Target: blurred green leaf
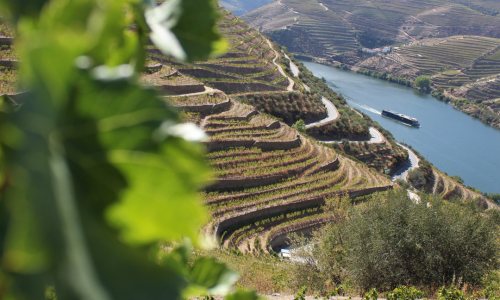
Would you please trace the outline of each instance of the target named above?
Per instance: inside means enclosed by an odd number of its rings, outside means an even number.
[[[147,22],[152,31],[151,38],[155,45],[167,55],[171,55],[177,59],[193,61],[207,59],[209,55],[215,52],[223,52],[227,47],[227,43],[220,36],[217,32],[216,26],[216,22],[219,16],[215,8],[217,3],[212,0],[170,0],[154,8],[150,6],[145,13]]]
[[[238,278],[238,274],[223,264],[218,262],[213,258],[202,257],[196,261],[190,271],[189,278],[191,284],[191,288],[201,287],[205,288],[207,293],[217,295],[223,295],[227,293]]]
[[[124,228],[123,237],[126,241],[133,243],[146,243],[158,240],[178,240],[185,236],[197,240],[200,228],[206,220],[206,211],[201,207],[198,197],[194,192],[200,187],[196,180],[208,179],[210,173],[202,159],[202,152],[197,147],[177,138],[169,138],[161,154],[149,154],[136,152],[116,151],[110,153],[111,160],[127,177],[130,186],[123,195],[122,201],[112,206],[108,212],[108,217],[112,223]]]
[[[216,14],[213,1],[203,0],[168,1],[156,9],[154,1],[88,0],[17,1],[3,0],[17,22],[23,89],[30,91],[20,96],[21,110],[0,110],[0,134],[1,151],[0,220],[0,252],[3,262],[2,267],[12,281],[12,286],[23,299],[39,299],[45,296],[47,286],[54,286],[58,299],[179,299],[187,291],[226,293],[237,278],[237,274],[211,258],[200,258],[191,265],[188,261],[191,250],[190,239],[197,243],[200,228],[207,220],[206,210],[198,198],[197,192],[211,175],[204,159],[204,147],[193,142],[205,137],[200,131],[188,126],[175,126],[178,117],[156,94],[154,90],[141,87],[136,82],[145,61],[144,45],[151,29],[165,52],[191,60],[206,58],[209,54],[225,45],[215,31]],[[158,262],[148,258],[157,241],[185,239],[179,247],[164,253]]]
[[[177,36],[186,53],[189,60],[206,60],[213,51],[222,52],[226,47],[224,41],[217,32],[216,22],[220,16],[215,8],[217,3],[215,0],[182,0],[182,4],[181,8],[182,14],[178,22],[172,29],[173,33]]]

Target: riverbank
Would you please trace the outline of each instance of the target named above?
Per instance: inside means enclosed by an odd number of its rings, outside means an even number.
[[[497,154],[500,144],[500,131],[464,114],[443,102],[435,100],[431,95],[400,85],[366,76],[315,63],[301,61],[318,78],[325,78],[325,82],[336,92],[343,95],[349,105],[359,109],[389,131],[397,140],[412,146],[439,169],[449,174],[458,175],[463,179],[467,185],[476,187],[484,192],[496,193],[500,191],[499,180],[500,158]],[[417,118],[423,126],[419,129],[413,128],[382,117],[379,113],[384,109],[391,109]]]
[[[478,102],[474,100],[459,98],[455,96],[447,90],[440,89],[440,88],[431,86],[429,90],[424,92],[431,94],[436,100],[443,101],[451,105],[458,110],[496,129],[500,129],[500,103],[497,104],[498,100],[488,101],[482,101]],[[417,90],[421,90],[413,86],[413,80],[406,78],[397,76],[387,72],[383,72],[355,67],[345,64],[340,63],[334,64],[324,60],[320,60],[314,63],[316,63],[336,68],[341,70],[348,71],[395,83],[412,88]]]

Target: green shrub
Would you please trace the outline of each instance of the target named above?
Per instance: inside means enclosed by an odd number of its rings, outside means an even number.
[[[305,300],[306,295],[308,288],[307,286],[302,286],[299,291],[298,290],[296,297],[295,295],[294,300]]]
[[[449,289],[443,286],[438,291],[438,296],[436,300],[465,300],[466,298],[464,294],[461,290],[457,289],[456,286],[452,285]]]
[[[430,87],[431,80],[430,79],[428,76],[419,76],[415,79],[414,86],[420,88],[426,88]]]
[[[378,298],[378,293],[375,288],[372,288],[370,291],[366,292],[362,300],[377,300]]]
[[[470,207],[453,204],[439,199],[422,196],[420,204],[409,200],[405,190],[398,190],[379,195],[374,201],[362,209],[356,209],[341,231],[344,247],[348,250],[345,257],[345,266],[356,283],[363,287],[391,288],[403,283],[409,283],[413,285],[449,284],[456,278],[462,278],[465,283],[479,284],[483,276],[499,267],[498,258],[499,258],[498,229],[494,221],[474,212]]]
[[[315,290],[324,291],[329,290],[324,282],[341,283],[350,282],[359,289],[367,290],[373,288],[382,291],[392,291],[392,298],[404,295],[412,295],[418,298],[417,290],[402,288],[401,285],[425,286],[442,286],[452,284],[455,279],[474,286],[480,285],[484,277],[499,268],[500,248],[498,237],[498,219],[494,212],[477,212],[470,206],[459,203],[455,204],[429,195],[421,194],[419,203],[412,202],[403,188],[374,195],[372,200],[355,206],[337,204],[334,210],[336,221],[313,234],[317,241],[316,246],[310,249],[310,255],[301,253],[307,260],[314,258],[314,264],[295,263],[293,267],[297,287],[313,280]],[[397,286],[401,290],[394,290]]]
[[[413,287],[409,287],[402,285],[394,289],[392,293],[387,293],[386,296],[387,300],[414,300],[423,298],[424,295],[423,292]]]
[[[300,119],[296,123],[292,125],[292,128],[302,133],[305,133],[306,131],[306,126],[304,121]]]
[[[407,189],[411,188],[411,185],[407,182],[403,180],[399,179],[395,181],[397,182],[396,183],[400,185],[403,189]]]
[[[408,173],[408,180],[415,188],[419,190],[423,188],[425,186],[426,182],[426,181],[423,174],[418,167],[417,169],[411,170]]]

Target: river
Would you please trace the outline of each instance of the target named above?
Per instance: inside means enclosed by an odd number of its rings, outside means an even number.
[[[484,192],[493,193],[500,193],[500,131],[477,120],[436,99],[429,95],[404,86],[360,74],[310,62],[302,61],[305,66],[317,77],[326,79],[327,84],[335,91],[343,95],[350,105],[368,115],[392,133],[397,140],[410,145],[424,156],[439,169],[449,175],[459,175],[466,185],[473,186]],[[379,112],[384,109],[390,109],[417,118],[421,124],[421,128],[416,128],[404,125],[396,121],[382,117]]]

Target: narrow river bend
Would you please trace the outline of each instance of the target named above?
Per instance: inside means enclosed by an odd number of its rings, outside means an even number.
[[[441,102],[429,95],[401,85],[359,74],[311,62],[301,61],[316,77],[326,79],[327,84],[335,91],[343,95],[350,105],[368,115],[392,133],[397,140],[409,144],[423,155],[440,170],[451,175],[458,175],[463,179],[465,184],[479,188],[482,192],[495,193],[500,193],[500,130],[495,129],[455,109],[450,105]],[[421,124],[422,128],[413,128],[381,116],[380,112],[384,109],[390,109],[417,118]]]

